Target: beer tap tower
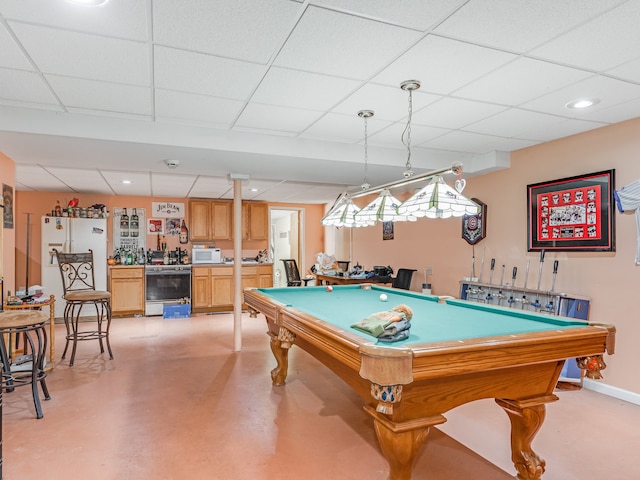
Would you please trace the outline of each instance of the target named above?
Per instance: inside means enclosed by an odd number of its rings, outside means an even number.
[[[556,259],[553,265],[553,275],[550,290],[541,289],[543,266],[545,254],[544,249],[540,254],[537,288],[527,288],[529,272],[529,260],[527,263],[523,287],[516,286],[517,266],[513,267],[511,283],[504,284],[504,277],[505,265],[502,265],[500,284],[493,284],[493,274],[495,266],[495,258],[491,259],[490,275],[488,283],[482,282],[482,271],[480,275],[480,281],[466,278],[460,282],[460,299],[511,308],[588,320],[590,300],[584,296],[555,292],[555,285],[559,263]]]

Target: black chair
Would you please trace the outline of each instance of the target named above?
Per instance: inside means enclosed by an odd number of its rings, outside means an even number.
[[[103,339],[106,343],[110,359],[113,359],[109,338],[109,333],[111,318],[110,292],[95,289],[95,283],[93,263],[93,254],[91,250],[85,253],[63,253],[55,251],[61,275],[65,301],[64,320],[66,331],[66,343],[61,359],[65,359],[70,341],[73,345],[69,366],[73,366],[78,342],[86,340],[99,340],[100,352],[104,353]],[[94,305],[96,313],[97,328],[79,330],[79,321],[82,309],[86,305]],[[106,327],[102,327],[106,321]]]
[[[282,259],[284,265],[288,288],[292,286],[300,287],[304,281],[304,286],[307,286],[308,282],[313,279],[309,278],[301,278],[300,275],[296,260],[294,259]]]
[[[400,268],[397,272],[396,277],[393,279],[392,286],[394,288],[409,290],[410,288],[412,276],[416,269],[410,269]]]

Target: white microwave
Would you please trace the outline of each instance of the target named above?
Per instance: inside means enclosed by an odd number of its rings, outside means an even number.
[[[222,263],[221,254],[221,250],[218,248],[192,248],[191,263],[194,264],[217,264]]]

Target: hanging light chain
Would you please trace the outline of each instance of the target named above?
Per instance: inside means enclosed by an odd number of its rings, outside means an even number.
[[[420,87],[420,82],[416,80],[409,80],[401,83],[401,89],[409,92],[408,103],[408,118],[406,127],[402,135],[402,142],[407,148],[407,159],[405,167],[404,177],[408,178],[414,175],[411,163],[411,125],[413,109],[412,92]]]
[[[358,115],[364,119],[364,156],[365,162],[364,175],[364,179],[363,183],[361,187],[363,191],[368,189],[372,186],[368,182],[368,122],[367,120],[374,115],[374,111],[368,110],[362,110],[358,112]]]

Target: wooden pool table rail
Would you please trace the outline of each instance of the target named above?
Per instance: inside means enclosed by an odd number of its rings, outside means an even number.
[[[540,480],[546,463],[531,449],[531,443],[545,418],[545,404],[558,400],[553,392],[565,360],[573,357],[595,359],[598,365],[604,352],[613,353],[615,327],[608,325],[591,325],[581,328],[568,328],[528,334],[423,344],[409,347],[380,346],[353,332],[345,330],[269,298],[256,289],[245,289],[245,302],[254,314],[259,312],[266,316],[270,343],[277,365],[271,372],[273,385],[284,385],[288,371],[288,349],[295,344],[316,358],[351,386],[365,402],[365,410],[372,416],[377,437],[383,454],[389,462],[391,480],[407,480],[411,478],[413,464],[431,426],[447,422],[443,414],[455,407],[481,398],[494,398],[510,418],[512,429],[512,458],[520,480]]]

